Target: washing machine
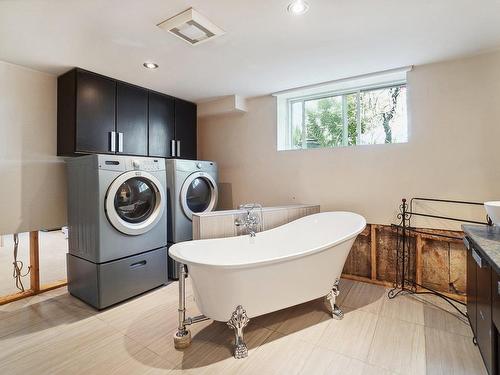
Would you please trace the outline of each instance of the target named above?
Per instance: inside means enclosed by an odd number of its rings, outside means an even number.
[[[186,241],[192,239],[192,221],[193,213],[200,213],[214,211],[217,205],[218,195],[218,174],[216,162],[208,161],[173,159],[166,160],[167,180],[168,210],[167,229],[169,246],[175,243]],[[170,279],[178,279],[177,268],[176,262],[172,259],[168,257],[168,274]]]
[[[69,251],[67,256],[68,288],[71,294],[98,308],[106,307],[163,284],[167,282],[167,214],[167,197],[166,168],[164,159],[115,155],[90,155],[67,159],[68,193],[68,211]]]

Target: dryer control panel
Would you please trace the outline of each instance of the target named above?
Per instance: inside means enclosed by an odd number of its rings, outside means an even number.
[[[129,164],[126,169],[137,170],[147,171],[150,172],[163,170],[166,168],[165,167],[163,159],[141,159],[137,158],[139,159],[133,159],[129,160]]]

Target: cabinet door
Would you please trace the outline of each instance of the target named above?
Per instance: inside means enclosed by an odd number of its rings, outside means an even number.
[[[111,138],[111,133],[115,131],[115,105],[116,85],[115,81],[106,78],[90,72],[77,70],[76,101],[76,152],[103,153],[112,153]]]
[[[493,323],[498,327],[496,328],[500,328],[500,275],[495,272],[492,271],[492,317]]]
[[[152,92],[149,92],[149,155],[157,157],[175,157],[175,146],[173,147],[172,142],[175,137],[175,106],[174,99],[167,96]]]
[[[493,365],[492,361],[494,337],[493,339],[492,320],[491,309],[492,305],[491,290],[491,267],[483,259],[481,263],[481,267],[477,266],[477,334],[476,336],[478,345],[484,362],[489,374],[491,374]]]
[[[117,143],[117,153],[122,154],[148,156],[148,93],[146,89],[122,83],[118,83],[116,96],[117,100],[116,106],[117,110],[116,119]]]
[[[197,109],[196,104],[185,101],[176,98],[175,103],[175,138],[177,142],[176,156],[182,158],[196,160],[197,156]]]
[[[468,247],[467,252],[467,313],[469,320],[474,336],[477,336],[477,321],[476,316],[477,300],[477,283],[476,279],[477,275],[477,265],[472,255],[472,249]]]

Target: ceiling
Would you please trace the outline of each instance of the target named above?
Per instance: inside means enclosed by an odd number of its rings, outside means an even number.
[[[292,16],[286,12],[287,0],[70,0],[0,0],[0,59],[9,62],[56,74],[77,66],[186,99],[196,101],[233,94],[251,97],[300,86],[407,65],[415,65],[462,56],[500,47],[500,0],[308,0],[311,9],[304,16]],[[154,25],[186,9],[191,6],[227,32],[222,37],[193,47]],[[142,68],[143,61],[152,61],[161,65],[156,71]]]

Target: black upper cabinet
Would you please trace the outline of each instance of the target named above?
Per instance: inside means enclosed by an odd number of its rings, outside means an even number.
[[[116,150],[118,154],[139,155],[148,155],[148,91],[142,88],[118,82],[117,86],[116,95],[116,137],[117,143]]]
[[[175,156],[175,147],[172,143],[175,139],[175,110],[174,99],[165,95],[152,92],[149,92],[149,156],[162,157],[171,157]]]
[[[75,156],[79,154],[104,153],[162,157],[179,157],[189,159],[196,159],[196,113],[197,109],[195,104],[112,79],[98,74],[76,68],[58,77],[57,140],[57,153],[61,156]]]
[[[185,159],[190,159],[197,160],[197,108],[196,104],[179,99],[175,99],[175,128],[176,150],[176,156]]]
[[[111,133],[115,127],[115,100],[116,82],[89,72],[83,71],[77,71],[77,75],[76,134],[76,150],[82,152],[110,152],[110,145]]]
[[[115,105],[116,85],[115,81],[96,74],[78,69],[74,69],[58,78],[58,155],[71,155],[75,153],[112,153],[111,145],[112,133],[115,129]]]

